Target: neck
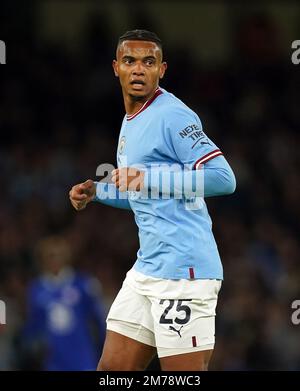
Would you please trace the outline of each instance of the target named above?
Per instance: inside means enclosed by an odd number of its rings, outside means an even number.
[[[125,95],[123,92],[123,94],[125,110],[127,115],[131,115],[135,113],[139,110],[140,110],[143,105],[149,100],[153,97],[158,87],[155,87],[155,88],[149,95],[141,97],[135,97],[128,94]]]

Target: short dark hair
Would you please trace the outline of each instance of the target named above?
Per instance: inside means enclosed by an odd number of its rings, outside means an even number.
[[[121,36],[120,37],[118,41],[118,47],[123,41],[128,40],[137,40],[155,42],[162,50],[162,42],[160,38],[153,32],[151,32],[147,30],[140,29],[136,29],[134,30],[128,31]]]

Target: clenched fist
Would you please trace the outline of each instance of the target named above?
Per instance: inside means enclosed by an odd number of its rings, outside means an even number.
[[[78,211],[84,209],[88,203],[92,201],[94,199],[96,192],[96,187],[94,182],[90,179],[83,183],[73,186],[69,193],[70,201],[74,208]]]
[[[116,169],[112,171],[112,181],[119,190],[119,191],[123,192],[128,190],[131,191],[139,191],[143,189],[144,187],[144,179],[145,173],[132,167],[126,167],[122,168]]]

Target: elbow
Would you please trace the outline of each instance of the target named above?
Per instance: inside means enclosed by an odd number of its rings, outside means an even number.
[[[229,173],[227,182],[225,186],[225,190],[224,194],[229,195],[234,193],[236,189],[236,179],[234,174],[232,170],[231,171],[230,173]]]

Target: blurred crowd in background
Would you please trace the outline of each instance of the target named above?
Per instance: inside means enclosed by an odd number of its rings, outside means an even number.
[[[283,55],[278,38],[280,31],[276,23],[266,15],[253,15],[237,26],[232,37],[236,48],[230,62],[209,66],[194,60],[193,53],[182,47],[172,50],[165,46],[165,59],[170,65],[161,86],[187,103],[201,118],[204,130],[222,151],[233,168],[237,178],[237,190],[233,196],[207,199],[214,231],[223,263],[225,279],[221,290],[217,312],[216,347],[210,369],[221,370],[300,370],[300,328],[291,323],[291,302],[300,298],[299,226],[300,216],[299,134],[300,118],[300,71]],[[0,160],[1,186],[0,221],[0,299],[7,303],[7,325],[0,328],[0,369],[42,369],[41,362],[27,359],[23,331],[27,316],[28,292],[31,283],[41,272],[41,262],[35,250],[39,242],[50,235],[58,236],[69,242],[73,267],[85,275],[93,275],[101,283],[101,293],[105,313],[115,297],[128,270],[135,261],[138,247],[137,230],[131,212],[107,207],[97,203],[90,204],[85,211],[77,213],[70,205],[68,193],[72,186],[89,178],[96,180],[96,167],[105,162],[115,165],[118,135],[124,111],[120,87],[111,70],[117,38],[100,17],[91,19],[86,30],[84,56],[76,57],[64,47],[46,42],[42,45],[35,44],[33,28],[28,27],[26,36],[15,35],[11,43],[8,65],[1,72],[0,103]],[[138,24],[127,28],[156,29],[150,24],[142,26]],[[6,23],[7,36],[13,27]]]

